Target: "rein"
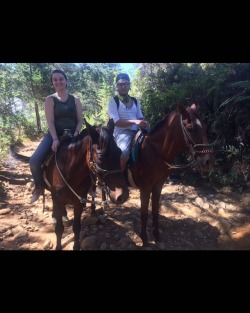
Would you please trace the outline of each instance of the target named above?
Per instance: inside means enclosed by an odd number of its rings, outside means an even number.
[[[114,170],[108,171],[101,168],[96,163],[93,158],[92,146],[90,143],[90,153],[89,164],[89,168],[92,174],[96,177],[96,182],[93,178],[91,174],[91,179],[94,184],[98,183],[105,191],[107,195],[108,193],[108,189],[105,183],[105,180],[108,175],[119,173],[123,173],[122,172],[121,170]],[[58,165],[57,158],[57,154],[55,151],[55,161],[57,169],[64,182],[74,195],[78,198],[81,203],[89,203],[93,204],[102,205],[106,203],[106,201],[99,202],[97,201],[92,201],[79,196],[68,183],[64,177]]]
[[[92,201],[79,196],[68,183],[65,179],[58,165],[57,159],[56,156],[57,155],[55,151],[55,161],[57,169],[64,182],[67,186],[72,192],[79,200],[82,203],[101,204],[99,203],[95,202],[97,201]]]

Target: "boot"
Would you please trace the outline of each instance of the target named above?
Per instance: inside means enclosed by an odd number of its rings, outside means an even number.
[[[43,188],[41,187],[35,187],[35,188],[32,193],[32,198],[31,196],[30,204],[33,203],[39,199],[40,195],[44,194],[43,193]]]

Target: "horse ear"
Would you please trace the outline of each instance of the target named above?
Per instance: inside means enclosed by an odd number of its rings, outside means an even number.
[[[182,118],[184,119],[189,118],[189,115],[184,105],[182,104],[178,104],[177,106],[177,110],[179,114],[182,114]]]
[[[99,139],[99,134],[94,126],[90,125],[86,120],[84,117],[84,121],[86,125],[86,127],[90,136],[92,139],[93,143],[98,143]]]
[[[114,126],[114,121],[112,117],[111,120],[110,118],[107,124],[107,127],[109,131],[113,134],[114,128],[115,124]]]

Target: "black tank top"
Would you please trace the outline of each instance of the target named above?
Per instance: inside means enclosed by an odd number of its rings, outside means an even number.
[[[76,112],[75,99],[73,95],[69,94],[67,100],[63,102],[64,101],[61,101],[54,95],[51,96],[54,102],[54,112],[55,126],[58,137],[59,135],[60,137],[63,133],[64,128],[65,129],[69,129],[73,132],[75,130],[77,123],[77,116]]]

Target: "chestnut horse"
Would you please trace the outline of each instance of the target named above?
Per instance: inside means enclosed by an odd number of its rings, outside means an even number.
[[[208,170],[212,164],[213,160],[213,155],[211,149],[211,145],[208,144],[206,133],[206,126],[199,117],[195,103],[187,109],[182,105],[178,105],[175,111],[156,124],[154,128],[145,136],[140,150],[138,150],[138,159],[135,165],[129,169],[128,173],[132,175],[132,182],[136,185],[130,184],[140,190],[141,214],[141,238],[145,246],[148,242],[146,228],[148,217],[148,209],[150,198],[152,203],[152,231],[155,241],[160,241],[158,221],[160,202],[160,198],[163,186],[170,173],[171,169],[179,166],[170,165],[181,150],[187,150],[192,160],[191,165],[196,167],[198,171]]]
[[[120,160],[121,150],[117,146],[113,137],[114,123],[111,119],[106,126],[98,128],[90,125],[85,120],[86,128],[76,137],[62,140],[57,151],[48,165],[45,169],[44,187],[51,192],[53,205],[53,217],[56,219],[55,230],[57,241],[56,246],[56,250],[62,250],[61,240],[64,229],[62,217],[66,214],[65,206],[69,204],[74,206],[74,218],[73,222],[74,242],[73,250],[80,250],[80,245],[81,215],[84,207],[86,207],[86,202],[92,202],[86,198],[93,179],[93,181],[98,181],[103,186],[107,186],[108,195],[112,202],[119,205],[123,203],[128,199],[129,193],[126,182],[120,167]]]

